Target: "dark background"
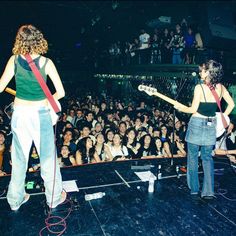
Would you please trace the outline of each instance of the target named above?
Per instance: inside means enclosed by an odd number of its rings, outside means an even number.
[[[235,29],[236,21],[236,6],[235,1],[131,1],[1,1],[0,6],[0,66],[3,68],[10,55],[17,29],[23,24],[32,24],[39,28],[44,34],[49,43],[49,49],[48,56],[53,58],[56,64],[60,66],[60,70],[81,69],[84,65],[89,63],[88,58],[92,57],[95,50],[101,55],[109,46],[111,42],[119,40],[122,42],[131,41],[140,34],[140,28],[145,28],[149,33],[153,32],[154,28],[147,25],[151,21],[161,16],[171,16],[171,23],[168,27],[174,28],[175,24],[179,22],[184,18],[196,29],[199,29],[202,33],[205,44],[220,49],[231,51],[236,41],[232,42],[226,43],[227,39],[218,42],[214,45],[215,40],[210,33],[208,27],[209,21],[215,20],[218,24],[229,25]],[[214,14],[218,16],[214,18]],[[89,66],[85,68],[89,69]]]

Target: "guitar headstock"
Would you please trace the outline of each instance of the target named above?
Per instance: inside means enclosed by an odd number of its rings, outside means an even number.
[[[138,87],[139,92],[140,91],[144,91],[145,92],[150,96],[154,95],[157,91],[157,89],[150,86],[140,85]]]

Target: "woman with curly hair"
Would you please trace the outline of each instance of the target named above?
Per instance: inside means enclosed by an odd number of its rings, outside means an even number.
[[[187,113],[192,113],[189,123],[185,139],[187,143],[188,154],[187,155],[187,183],[192,195],[197,195],[199,191],[198,166],[198,155],[200,150],[204,174],[203,187],[201,193],[201,198],[210,199],[214,198],[214,171],[212,155],[212,151],[216,141],[216,117],[217,103],[210,89],[213,87],[220,100],[223,98],[227,102],[227,107],[224,112],[225,116],[230,114],[234,107],[234,101],[225,87],[220,83],[223,73],[222,65],[214,60],[208,60],[206,63],[199,67],[200,71],[201,83],[196,85],[194,91],[194,95],[191,107],[184,106],[178,103],[175,106],[179,111]]]
[[[30,67],[26,60],[25,55],[30,55],[41,73],[46,82],[47,76],[51,79],[56,91],[52,96],[57,100],[65,96],[65,92],[60,77],[54,64],[51,59],[41,56],[48,51],[48,44],[42,33],[34,25],[24,25],[19,28],[17,33],[14,46],[12,50],[13,54],[9,59],[0,81],[0,93],[4,90],[13,77],[15,77],[16,87],[16,96],[14,102],[14,109],[11,124],[12,134],[13,132],[11,159],[12,157],[12,175],[7,195],[7,199],[11,209],[15,211],[19,209],[21,205],[28,201],[30,195],[25,192],[25,179],[30,149],[33,141],[40,157],[41,167],[41,175],[44,181],[45,188],[45,192],[47,203],[50,208],[54,208],[66,199],[66,193],[62,189],[62,180],[59,166],[55,159],[56,158],[54,138],[53,126],[48,105],[48,101],[43,91]],[[54,167],[55,169],[55,177],[54,174]]]

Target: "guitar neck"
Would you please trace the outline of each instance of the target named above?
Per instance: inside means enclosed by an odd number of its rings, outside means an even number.
[[[8,87],[5,89],[6,92],[14,96],[16,95],[16,91]]]
[[[177,103],[177,101],[166,96],[158,92],[154,92],[153,95],[158,97],[175,106]]]

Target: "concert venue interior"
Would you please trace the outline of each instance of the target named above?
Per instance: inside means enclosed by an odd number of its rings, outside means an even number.
[[[54,126],[56,154],[55,159],[59,162],[64,188],[67,193],[67,200],[53,210],[46,205],[44,182],[40,174],[40,158],[33,143],[30,151],[24,190],[30,194],[30,199],[16,211],[11,210],[7,201],[7,193],[11,175],[11,120],[14,96],[6,91],[0,93],[0,236],[23,235],[113,236],[160,235],[165,236],[182,235],[236,235],[236,107],[229,115],[230,123],[219,146],[219,153],[212,151],[214,166],[214,198],[208,199],[190,193],[187,181],[188,150],[185,138],[191,114],[181,112],[173,107],[172,101],[176,101],[187,106],[191,106],[195,86],[200,83],[199,69],[206,60],[215,60],[223,66],[224,74],[221,82],[229,92],[234,101],[236,101],[236,2],[232,0],[224,1],[125,1],[114,0],[100,1],[52,1],[0,1],[0,65],[2,73],[11,54],[17,30],[21,25],[32,24],[42,31],[45,38],[48,42],[48,51],[45,56],[52,59],[57,69],[65,89],[65,97],[59,100],[62,110],[56,126]],[[205,173],[200,152],[199,153],[198,174],[201,187]],[[92,154],[82,159],[82,148],[89,148],[81,140],[90,139]],[[6,87],[16,90],[16,85],[13,79]],[[48,86],[52,92],[56,90],[48,78]],[[226,103],[222,101],[222,110],[226,109]],[[130,141],[135,139],[135,145]]]

